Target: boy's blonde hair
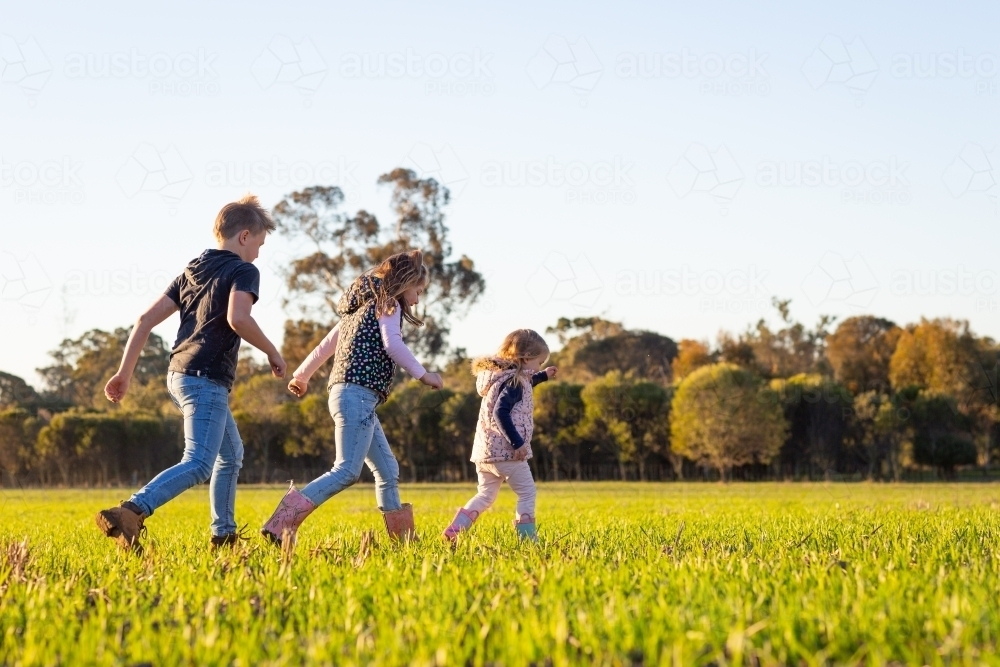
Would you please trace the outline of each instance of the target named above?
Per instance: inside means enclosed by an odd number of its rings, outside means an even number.
[[[394,313],[398,305],[401,309],[405,320],[416,326],[423,326],[424,322],[414,315],[409,304],[401,298],[402,293],[411,287],[426,286],[429,281],[429,271],[423,263],[423,255],[420,250],[394,254],[369,272],[380,280],[380,286],[376,291],[376,317]]]
[[[257,235],[263,231],[269,233],[275,230],[276,226],[268,210],[262,206],[256,196],[249,194],[238,201],[227,204],[221,209],[216,218],[213,231],[216,238],[221,242],[233,237],[247,229],[253,235]]]
[[[550,350],[542,336],[533,330],[527,329],[518,329],[507,335],[501,344],[497,352],[497,357],[515,364],[516,371],[514,378],[521,379],[521,372],[526,360],[544,355],[548,356]]]

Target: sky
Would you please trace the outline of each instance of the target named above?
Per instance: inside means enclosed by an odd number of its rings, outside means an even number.
[[[455,256],[468,255],[488,281],[484,298],[452,322],[452,342],[474,354],[491,352],[509,329],[550,327],[558,318],[597,315],[670,336],[714,341],[720,330],[739,331],[761,318],[777,322],[771,298],[791,299],[792,317],[811,325],[823,314],[844,318],[869,312],[903,324],[934,317],[964,318],[978,334],[1000,337],[1000,275],[993,259],[998,237],[1000,68],[999,5],[983,3],[931,7],[929,3],[593,3],[181,2],[162,4],[5,2],[0,30],[0,110],[0,369],[40,385],[36,372],[63,338],[130,325],[201,250],[214,246],[211,225],[220,206],[252,191],[268,206],[310,185],[339,185],[349,213],[364,207],[389,224],[388,191],[375,185],[379,175],[401,165],[445,183],[453,194],[446,212]],[[261,298],[252,312],[279,345],[284,319],[281,267],[308,249],[273,235],[260,252]],[[155,330],[171,343],[178,327],[176,315]]]

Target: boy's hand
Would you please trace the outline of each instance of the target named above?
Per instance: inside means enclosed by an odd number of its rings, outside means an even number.
[[[119,403],[126,394],[130,384],[130,378],[119,373],[109,380],[105,387],[105,394],[108,400],[114,403]]]
[[[286,363],[280,355],[276,353],[272,355],[269,355],[268,359],[273,376],[277,378],[284,378],[286,370]]]
[[[546,368],[545,367],[544,371],[547,375],[549,380],[556,376],[558,371],[557,367],[550,366]]]
[[[419,379],[422,383],[435,389],[439,389],[443,388],[443,382],[439,374],[427,372]]]
[[[301,398],[308,392],[308,382],[294,377],[288,384],[288,388],[290,392],[299,398]]]

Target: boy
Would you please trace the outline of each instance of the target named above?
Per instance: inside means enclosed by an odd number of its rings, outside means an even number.
[[[190,262],[155,304],[140,316],[129,337],[118,372],[105,386],[106,397],[117,404],[126,395],[134,368],[151,330],[179,309],[180,326],[170,359],[167,383],[170,397],[184,415],[185,450],[181,462],[162,472],[128,500],[98,513],[94,520],[105,535],[116,539],[120,547],[141,552],[139,537],[146,519],[159,507],[191,487],[210,478],[212,549],[237,543],[234,509],[237,476],[242,465],[243,445],[228,404],[228,394],[233,384],[241,338],[266,354],[274,377],[284,378],[286,365],[276,348],[262,332],[249,312],[259,296],[259,271],[253,264],[267,235],[276,225],[254,195],[249,195],[238,202],[227,204],[219,213],[213,225],[219,248],[207,250]]]

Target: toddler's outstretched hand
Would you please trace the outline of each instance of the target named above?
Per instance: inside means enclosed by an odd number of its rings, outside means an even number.
[[[289,391],[299,398],[300,398],[306,394],[308,390],[308,382],[294,377],[289,383],[288,386]]]
[[[439,389],[443,388],[443,381],[438,373],[427,372],[418,380],[434,389]]]
[[[544,369],[544,371],[547,375],[549,380],[556,376],[558,371],[557,367],[549,366]]]

